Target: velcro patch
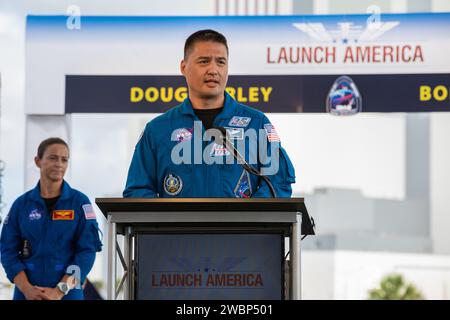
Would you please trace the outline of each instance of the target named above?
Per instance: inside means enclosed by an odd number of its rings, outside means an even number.
[[[228,125],[231,126],[243,127],[247,127],[251,120],[251,118],[249,117],[247,117],[233,116]]]
[[[266,132],[267,136],[269,142],[280,142],[280,139],[277,132],[275,128],[271,123],[263,125]]]
[[[251,191],[251,183],[249,175],[250,174],[246,171],[244,169],[237,184],[234,190],[235,197],[238,198],[250,198],[252,194]]]
[[[222,145],[215,143],[214,143],[211,150],[210,156],[217,157],[226,156],[230,155],[230,152]]]
[[[74,220],[74,210],[54,210],[52,214],[52,220],[63,220],[65,221],[70,220]]]
[[[82,206],[85,216],[86,220],[95,219],[96,219],[96,215],[94,210],[91,204],[86,204],[82,205]]]

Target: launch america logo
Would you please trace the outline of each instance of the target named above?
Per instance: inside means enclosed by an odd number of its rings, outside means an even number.
[[[305,33],[313,40],[317,42],[325,42],[340,43],[344,44],[353,43],[366,42],[373,41],[380,37],[387,32],[392,30],[401,23],[397,21],[380,22],[382,21],[367,22],[366,26],[362,25],[355,25],[354,23],[346,21],[337,22],[337,28],[327,29],[323,23],[294,23],[293,26],[299,30]]]
[[[343,66],[350,65],[383,64],[396,64],[400,65],[411,64],[421,64],[425,62],[423,43],[405,38],[400,41],[384,41],[383,35],[389,34],[400,25],[400,21],[381,21],[371,22],[369,17],[366,25],[348,21],[338,21],[334,23],[319,22],[315,21],[294,23],[290,26],[309,36],[309,41],[302,40],[283,44],[269,45],[266,49],[266,64],[277,66],[284,65],[288,66],[297,65],[339,65]]]
[[[197,261],[197,263],[186,257],[170,257],[170,261],[178,271],[169,271],[165,272],[157,271],[153,271],[151,275],[151,286],[156,289],[175,288],[235,288],[233,289],[263,288],[264,284],[263,273],[256,271],[237,271],[237,266],[243,263],[247,259],[243,257],[224,257],[222,261],[214,263],[212,257],[204,257],[203,261]]]

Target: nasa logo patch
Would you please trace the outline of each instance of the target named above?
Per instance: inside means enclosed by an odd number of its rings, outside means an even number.
[[[38,209],[35,209],[31,211],[29,215],[29,220],[31,221],[35,221],[41,219],[42,215],[42,211],[41,213]]]

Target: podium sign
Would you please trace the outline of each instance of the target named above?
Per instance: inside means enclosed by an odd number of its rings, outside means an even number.
[[[137,236],[137,258],[138,256],[136,299],[176,300],[205,299],[239,299],[278,300],[283,299],[283,280],[284,237],[280,234],[143,234]]]

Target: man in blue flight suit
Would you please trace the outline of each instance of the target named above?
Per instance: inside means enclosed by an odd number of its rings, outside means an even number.
[[[125,189],[122,193],[124,197],[146,198],[157,197],[272,197],[271,192],[267,184],[258,176],[249,174],[237,161],[233,161],[233,156],[228,149],[208,136],[206,132],[218,127],[225,128],[228,137],[250,165],[267,176],[273,185],[277,197],[290,197],[292,193],[291,183],[295,183],[294,169],[285,151],[280,145],[279,137],[274,127],[262,112],[236,102],[225,90],[228,77],[228,48],[226,38],[221,34],[212,30],[200,30],[188,37],[184,49],[184,58],[181,62],[180,69],[186,80],[188,87],[188,96],[182,104],[157,117],[148,123],[136,146],[129,170]]]
[[[13,204],[3,226],[0,241],[1,262],[6,272],[8,279],[15,284],[14,299],[19,300],[57,300],[62,299],[73,300],[83,299],[83,292],[81,286],[84,282],[94,263],[96,252],[101,251],[101,245],[95,213],[87,196],[71,187],[63,178],[68,165],[69,153],[68,145],[60,138],[50,138],[43,141],[39,146],[35,162],[40,171],[40,179],[36,187],[19,197]]]

